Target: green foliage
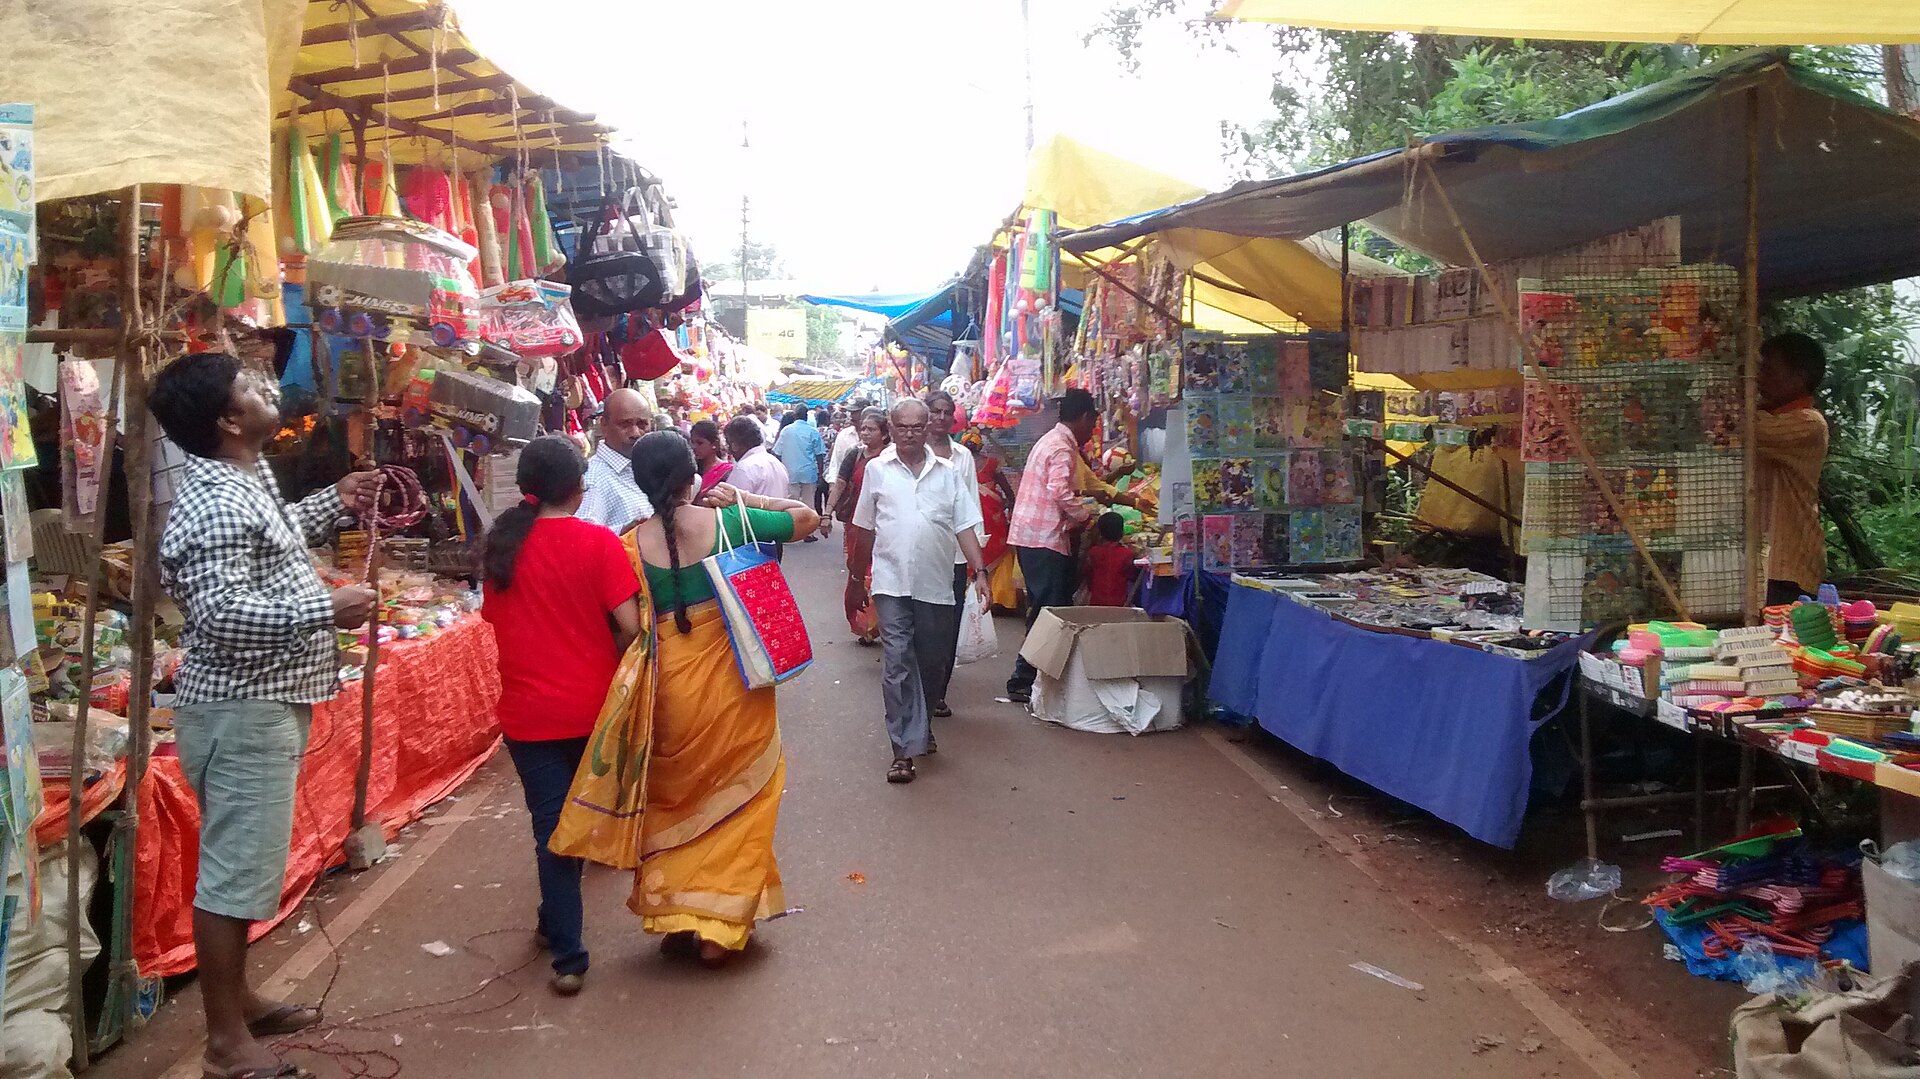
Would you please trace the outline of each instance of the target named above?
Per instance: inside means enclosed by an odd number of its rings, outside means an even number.
[[[805,308],[806,328],[806,360],[812,364],[843,359],[841,344],[842,317],[830,308],[809,305]]]
[[[773,245],[749,241],[745,254],[745,265],[754,281],[784,279],[788,274],[783,260]],[[742,281],[742,248],[737,245],[730,250],[726,261],[710,266],[703,266],[704,275],[711,281]]]

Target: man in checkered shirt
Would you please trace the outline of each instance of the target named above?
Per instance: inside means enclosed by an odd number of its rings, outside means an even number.
[[[171,440],[188,455],[159,549],[163,583],[185,613],[185,657],[176,676],[175,724],[179,761],[200,803],[201,827],[194,933],[207,1027],[206,1075],[248,1079],[293,1074],[261,1041],[313,1025],[319,1010],[262,999],[246,983],[249,927],[278,911],[288,856],[296,777],[306,744],[311,705],[332,699],[337,689],[336,629],[364,625],[378,597],[364,585],[330,590],[316,575],[307,550],[349,506],[363,511],[374,496],[373,473],[356,473],[292,506],[285,504],[260,454],[280,426],[276,386],[229,355],[208,353],[179,358],[155,377],[148,400],[151,411]]]

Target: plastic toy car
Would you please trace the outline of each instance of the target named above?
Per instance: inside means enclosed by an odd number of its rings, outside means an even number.
[[[401,421],[410,430],[433,426],[449,431],[456,446],[483,455],[507,450],[531,440],[537,432],[540,409],[540,399],[518,386],[496,379],[464,371],[428,369],[411,380],[401,400]]]
[[[564,355],[580,346],[584,338],[570,304],[571,286],[543,280],[521,280],[483,290],[480,300],[483,319],[481,333],[483,339],[526,358]]]
[[[308,277],[316,323],[326,332],[380,340],[398,339],[448,349],[476,350],[482,331],[478,295],[466,266],[476,255],[475,249],[443,230],[411,219],[381,215],[346,217],[336,224],[329,245],[308,260]]]

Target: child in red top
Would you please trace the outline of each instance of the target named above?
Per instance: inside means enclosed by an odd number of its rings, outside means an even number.
[[[1088,551],[1088,572],[1089,604],[1095,606],[1128,606],[1136,555],[1133,549],[1122,542],[1126,522],[1118,513],[1107,512],[1100,517],[1096,525],[1100,539]]]

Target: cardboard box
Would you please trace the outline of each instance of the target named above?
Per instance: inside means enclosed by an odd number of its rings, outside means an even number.
[[[1178,619],[1155,620],[1137,608],[1074,607],[1043,609],[1027,637],[1020,654],[1038,670],[1032,707],[1040,718],[1075,729],[1100,733],[1143,733],[1181,726],[1181,694],[1188,675],[1188,627]]]
[[[1870,859],[1862,861],[1862,874],[1866,904],[1870,968],[1876,972],[1896,972],[1920,957],[1920,885],[1895,876]]]

